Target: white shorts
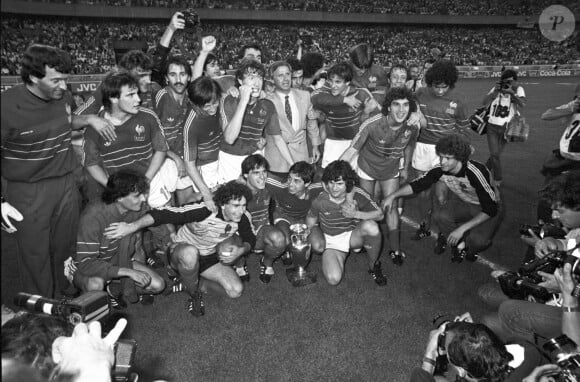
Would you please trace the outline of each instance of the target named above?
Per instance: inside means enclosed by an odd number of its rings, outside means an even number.
[[[198,170],[201,176],[207,187],[211,190],[215,189],[218,185],[219,169],[219,161],[215,161],[201,166],[198,166]],[[194,190],[195,188],[198,192],[197,187],[194,186]],[[241,172],[241,165],[240,170]]]
[[[162,166],[151,180],[148,201],[148,205],[152,208],[156,208],[164,206],[171,200],[172,194],[177,188],[178,178],[178,171],[174,161],[170,159],[165,159]]]
[[[371,181],[376,180],[369,175],[361,169],[357,167],[356,172],[360,179]]]
[[[321,168],[325,168],[332,162],[339,159],[342,154],[351,146],[352,140],[340,140],[326,139],[324,145],[324,151],[321,164]],[[350,162],[352,169],[356,170],[358,166],[358,154],[352,158]]]
[[[426,172],[428,171],[440,163],[439,157],[436,153],[436,145],[432,144],[428,144],[417,142],[414,151],[412,159],[412,167],[420,171]]]
[[[350,248],[350,239],[353,231],[352,230],[333,236],[324,234],[325,242],[325,249],[332,249],[348,253]]]

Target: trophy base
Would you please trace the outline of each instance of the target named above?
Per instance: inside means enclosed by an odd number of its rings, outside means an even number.
[[[317,275],[315,272],[307,271],[306,269],[299,267],[294,268],[286,269],[286,274],[289,282],[295,287],[299,287],[304,286],[311,284],[316,283]]]

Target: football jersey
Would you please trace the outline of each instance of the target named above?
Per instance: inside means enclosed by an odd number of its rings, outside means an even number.
[[[567,126],[560,140],[560,152],[563,157],[571,160],[580,161],[580,113],[576,112],[570,118]]]
[[[197,248],[201,256],[207,256],[216,253],[216,248],[218,244],[237,233],[238,233],[243,242],[250,244],[252,250],[255,245],[256,239],[252,229],[249,213],[245,213],[239,222],[225,221],[221,209],[216,213],[212,213],[203,203],[187,205],[182,207],[168,207],[157,209],[153,209],[149,213],[155,222],[154,225],[167,224],[184,224],[177,233],[174,242],[192,245]]]
[[[182,105],[176,101],[166,86],[155,94],[154,110],[159,118],[170,150],[183,158],[183,129],[186,118],[191,103],[186,93]]]
[[[288,185],[268,177],[266,185],[275,201],[276,205],[274,212],[274,219],[281,218],[293,221],[300,221],[305,219],[311,207],[313,200],[323,191],[323,187],[321,183],[315,183],[310,185],[307,190],[305,198],[302,199],[288,192]]]
[[[250,214],[253,227],[256,233],[263,225],[267,225],[269,222],[269,209],[271,198],[269,191],[266,189],[261,189],[256,192],[252,189],[252,198],[247,204],[247,210]]]
[[[313,202],[310,210],[308,213],[309,216],[317,217],[320,227],[324,234],[334,236],[355,229],[360,220],[353,218],[348,218],[342,215],[341,206],[330,199],[330,195],[325,191],[320,193],[318,197]],[[368,212],[379,210],[379,207],[364,190],[354,187],[354,200],[357,205],[357,210]]]
[[[78,165],[71,143],[72,117],[71,108],[74,103],[70,93],[66,91],[62,99],[46,101],[36,96],[27,89],[25,85],[17,85],[3,92],[1,98],[1,161],[2,177],[10,181],[25,182],[34,182],[45,179],[63,176],[72,172]],[[87,130],[95,132],[92,128]]]
[[[470,160],[464,163],[458,174],[444,173],[439,164],[420,177],[409,184],[415,194],[419,193],[426,190],[440,180],[454,193],[462,200],[468,203],[481,206],[483,212],[490,216],[496,216],[498,209],[497,197],[493,187],[490,182],[491,177],[489,171],[485,165],[475,161]]]
[[[107,141],[92,129],[88,129],[85,135],[84,149],[86,156],[85,166],[102,165],[107,173],[111,174],[121,169],[131,169],[145,174],[149,166],[154,151],[167,151],[168,147],[158,117],[152,110],[139,107],[138,113],[116,128],[117,138],[113,141]]]
[[[453,90],[449,90],[445,95],[440,97],[435,95],[431,87],[425,87],[417,90],[415,94],[420,108],[426,119],[427,123],[426,127],[422,128],[418,138],[418,142],[435,145],[442,137],[461,131],[469,126],[469,118],[466,105]]]
[[[274,104],[269,99],[258,99],[253,105],[248,104],[245,110],[241,128],[237,138],[231,145],[224,140],[222,140],[220,149],[226,153],[233,155],[244,156],[254,154],[258,149],[258,142],[265,134],[270,135],[281,135],[278,117]],[[224,129],[234,115],[239,101],[240,100],[229,95],[222,101],[221,109],[221,122]]]
[[[203,115],[195,105],[189,111],[184,126],[183,131],[184,147],[183,151],[184,155],[184,160],[191,162],[195,161],[197,166],[201,166],[218,160],[220,146],[223,138],[223,131],[219,121],[219,115]]]
[[[387,124],[386,118],[381,114],[377,114],[370,118],[361,125],[361,129],[353,141],[353,147],[359,151],[358,166],[367,174],[374,179],[379,180],[393,179],[399,171],[399,164],[400,158],[403,158],[405,149],[409,144],[416,142],[419,133],[419,129],[416,125],[411,126],[404,123],[399,129],[395,130],[391,129]]]
[[[314,108],[322,111],[325,115],[327,123],[327,138],[335,140],[351,140],[358,133],[361,122],[361,118],[365,108],[365,104],[372,96],[367,89],[349,87],[346,96],[350,96],[356,93],[356,98],[361,101],[361,105],[355,110],[343,102],[345,96],[333,96],[330,92],[330,87],[324,87],[312,93],[312,104]]]
[[[135,212],[131,210],[124,214],[120,213],[115,203],[107,204],[100,201],[88,205],[81,215],[79,223],[79,227],[77,235],[77,245],[76,252],[73,256],[73,260],[78,269],[84,274],[90,276],[99,276],[106,280],[113,278],[118,276],[119,265],[118,260],[120,239],[109,239],[104,234],[105,229],[112,223],[123,222],[130,223],[136,220],[146,212],[143,210]],[[125,255],[132,256],[134,245],[129,245],[130,252]],[[131,237],[133,243],[136,237]]]

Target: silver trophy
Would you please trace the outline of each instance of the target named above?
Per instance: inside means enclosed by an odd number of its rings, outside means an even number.
[[[296,287],[311,284],[316,282],[317,273],[306,270],[311,257],[311,245],[308,238],[310,231],[306,224],[294,224],[290,226],[291,234],[291,246],[290,251],[293,261],[294,267],[286,270],[287,277],[291,284]]]

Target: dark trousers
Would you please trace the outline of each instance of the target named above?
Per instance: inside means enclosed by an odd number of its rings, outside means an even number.
[[[14,182],[8,181],[6,200],[22,214],[24,218],[21,222],[13,222],[18,232],[14,233],[17,243],[18,268],[22,291],[27,293],[38,294],[52,298],[60,296],[60,292],[68,283],[64,275],[64,261],[76,251],[76,239],[80,210],[80,198],[73,174],[61,177],[48,179],[32,183]]]
[[[465,202],[458,197],[453,192],[449,192],[448,199],[445,204],[434,209],[433,217],[440,230],[443,235],[447,236],[460,225],[470,220],[481,212],[481,206]],[[476,253],[484,250],[491,245],[491,241],[503,217],[503,207],[500,205],[498,213],[493,217],[475,227],[466,234],[466,244],[470,253]]]
[[[501,159],[500,157],[507,142],[505,136],[506,126],[501,126],[489,123],[487,125],[487,133],[486,133],[490,155],[486,163],[486,165],[491,171],[496,181],[501,181],[503,177],[501,165]]]

